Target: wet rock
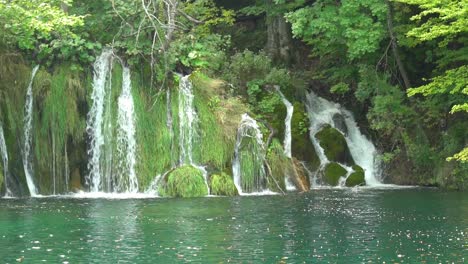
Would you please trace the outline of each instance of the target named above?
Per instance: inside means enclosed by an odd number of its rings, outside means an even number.
[[[78,168],[77,168],[75,169],[74,169],[71,175],[70,186],[72,191],[74,191],[74,192],[82,190],[81,179],[80,173]]]
[[[342,132],[345,136],[348,134],[348,130],[345,122],[345,118],[340,114],[336,113],[332,118],[335,128]]]

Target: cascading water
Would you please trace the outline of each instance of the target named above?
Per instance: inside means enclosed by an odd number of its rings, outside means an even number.
[[[131,91],[131,75],[128,67],[123,67],[123,74],[122,91],[118,101],[118,117],[117,148],[119,155],[119,170],[115,173],[117,174],[116,189],[117,192],[125,192],[123,191],[134,193],[138,192],[138,182],[135,171],[136,159],[136,142],[135,135],[136,131],[135,120],[134,103]]]
[[[195,139],[198,123],[198,117],[193,104],[194,95],[193,92],[193,87],[191,82],[189,79],[190,75],[188,75],[180,78],[179,89],[179,135],[180,155],[179,160],[180,164],[193,164],[193,142]]]
[[[13,193],[9,187],[9,169],[8,160],[9,162],[7,148],[4,136],[4,133],[2,124],[0,122],[0,155],[2,159],[3,169],[4,182],[5,190],[5,197],[12,197]]]
[[[88,163],[89,174],[86,179],[91,192],[101,192],[134,193],[138,192],[139,186],[135,170],[136,162],[136,126],[134,104],[133,97],[131,91],[131,74],[128,67],[123,66],[122,77],[122,90],[117,102],[117,114],[116,133],[114,133],[113,114],[114,110],[114,106],[112,102],[112,84],[111,82],[114,57],[111,50],[105,50],[97,59],[94,65],[93,90],[91,97],[93,102],[88,116],[87,125],[87,129],[90,139],[90,146],[88,152],[90,156]],[[115,143],[116,149],[112,149]]]
[[[100,192],[103,188],[103,180],[107,178],[108,174],[101,165],[101,161],[103,153],[103,149],[105,141],[104,124],[104,113],[106,100],[106,95],[110,94],[111,85],[106,86],[106,82],[111,71],[112,50],[105,50],[97,59],[94,64],[93,89],[91,97],[92,101],[92,105],[88,115],[87,126],[87,132],[90,138],[90,144],[88,154],[90,155],[88,163],[89,174],[86,178],[86,180],[91,192]]]
[[[36,196],[38,192],[34,182],[33,176],[34,174],[31,149],[32,139],[33,103],[33,93],[32,89],[33,83],[34,78],[39,68],[39,64],[33,68],[30,82],[27,89],[25,108],[24,125],[24,136],[23,162],[24,170],[26,178],[27,185],[31,196]]]
[[[323,150],[315,136],[326,124],[330,125],[343,133],[351,154],[355,162],[364,169],[366,185],[371,186],[380,185],[379,176],[379,161],[376,159],[377,151],[375,147],[360,131],[354,119],[352,113],[337,104],[320,97],[311,92],[311,93],[307,95],[307,105],[308,115],[311,122],[310,133],[310,138],[316,150],[321,162],[321,168],[329,162]],[[343,116],[345,127],[338,127],[334,119],[338,115]],[[343,165],[348,171],[348,176],[351,169],[344,165]]]
[[[266,174],[264,166],[265,156],[265,148],[263,142],[263,136],[256,121],[247,114],[244,114],[238,129],[232,168],[233,172],[234,183],[240,195],[241,194],[266,191]]]
[[[197,130],[198,132],[198,124],[199,120],[194,105],[194,99],[193,86],[190,80],[190,75],[180,77],[179,88],[179,110],[178,108],[179,116],[179,140],[180,152],[179,161],[180,165],[185,164],[189,164],[202,171],[205,183],[209,194],[208,177],[205,168],[196,164],[193,159],[193,145],[198,137]]]
[[[287,99],[281,91],[279,86],[275,86],[275,88],[280,96],[287,110],[287,114],[285,119],[284,144],[283,142],[284,154],[290,159],[292,159],[292,143],[291,126],[291,122],[294,111],[294,107]],[[290,177],[285,177],[285,181],[286,189],[289,190],[294,190],[296,189],[294,185],[289,178]]]

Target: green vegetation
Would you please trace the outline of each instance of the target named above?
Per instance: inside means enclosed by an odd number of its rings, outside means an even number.
[[[237,189],[231,176],[223,172],[219,173],[221,174],[215,174],[211,175],[210,180],[210,193],[214,195],[230,196],[234,196],[238,195]]]
[[[0,119],[3,124],[10,157],[10,170],[23,186],[22,143],[25,95],[33,65],[41,65],[33,86],[34,99],[33,144],[36,179],[43,194],[83,188],[87,155],[86,119],[91,103],[92,63],[104,47],[111,48],[117,57],[112,72],[111,98],[105,105],[105,122],[115,128],[116,108],[122,80],[121,61],[132,69],[132,87],[136,117],[137,162],[136,169],[141,190],[147,188],[155,175],[161,175],[177,166],[179,153],[178,74],[190,74],[194,89],[194,103],[199,121],[193,156],[196,163],[207,167],[209,171],[221,172],[231,169],[237,130],[242,114],[247,113],[260,123],[266,146],[264,150],[250,137],[243,140],[240,153],[243,190],[249,192],[267,186],[273,190],[284,189],[284,175],[294,171],[293,163],[282,154],[286,109],[274,86],[278,86],[295,108],[292,120],[292,150],[294,159],[305,162],[310,169],[317,170],[320,162],[309,137],[309,121],[303,101],[309,90],[345,106],[352,111],[363,133],[377,144],[390,183],[433,185],[456,189],[466,189],[468,170],[467,128],[468,96],[467,35],[468,25],[466,1],[449,0],[337,1],[272,0],[238,1],[212,0],[182,1],[98,0],[94,1],[50,0],[0,0]],[[330,161],[354,166],[344,135],[336,129],[325,127],[316,136]],[[108,128],[105,140],[106,152],[116,160],[121,159],[113,148],[115,131]],[[362,170],[355,170],[347,185],[362,184]],[[335,184],[339,164],[330,166],[330,184]],[[216,185],[229,184],[226,176],[218,173]]]
[[[163,93],[156,93],[150,90],[152,88],[145,85],[145,78],[135,72],[132,78],[133,94],[137,124],[136,136],[138,147],[137,154],[140,160],[145,162],[137,162],[136,172],[137,172],[140,188],[144,189],[148,186],[155,175],[162,174],[171,168],[176,161],[178,156],[178,149],[171,146],[177,146],[176,137],[172,138],[170,129],[167,126],[167,106],[166,95]],[[177,105],[177,96],[175,96],[172,88],[171,105]],[[172,117],[177,118],[177,107],[172,112]],[[177,123],[174,122],[174,129],[178,128]],[[176,129],[174,136],[178,134]]]
[[[273,191],[277,192],[286,191],[285,182],[285,176],[293,174],[293,165],[291,160],[285,156],[283,148],[279,140],[274,139],[271,144],[267,154],[267,161],[271,168],[271,175],[272,179],[269,179],[268,184],[268,188]]]
[[[323,177],[322,179],[324,183],[329,185],[332,186],[337,186],[339,183],[340,178],[346,176],[347,172],[345,168],[342,167],[342,166],[335,162],[331,162],[325,166],[323,173]]]
[[[223,125],[217,117],[216,113],[217,103],[216,99],[222,95],[222,82],[208,78],[202,74],[196,73],[191,79],[194,86],[195,95],[194,99],[194,103],[199,119],[199,141],[195,160],[199,161],[203,164],[208,164],[222,170],[229,166],[234,152],[235,137],[236,133],[235,130],[231,130],[223,129]],[[231,113],[240,117],[242,113]]]
[[[175,169],[167,174],[166,182],[161,185],[160,190],[160,195],[164,197],[180,197],[184,198],[197,197],[202,197],[208,195],[208,191],[203,176],[202,172],[198,169],[194,167],[190,166],[184,166]]]

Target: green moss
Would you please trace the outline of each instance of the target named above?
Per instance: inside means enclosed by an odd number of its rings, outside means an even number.
[[[174,137],[171,136],[171,132],[167,125],[167,102],[165,93],[157,93],[150,87],[145,85],[144,79],[137,73],[132,73],[132,91],[135,105],[136,125],[137,150],[138,160],[136,167],[140,189],[146,189],[155,175],[162,174],[171,168],[177,159],[178,152],[177,148],[172,148],[173,143],[177,146],[175,142],[178,130],[174,131]],[[177,124],[177,112],[171,112],[174,120],[173,126],[175,130],[178,128]],[[171,96],[171,105],[177,105],[177,96]]]
[[[294,110],[291,122],[292,144],[292,152],[293,156],[302,161],[306,161],[312,171],[317,170],[320,165],[320,160],[310,139],[309,132],[309,119],[305,110],[305,107],[302,103],[296,102],[294,104]]]
[[[194,150],[194,157],[196,161],[206,165],[210,165],[218,170],[223,170],[230,165],[234,151],[237,123],[233,130],[233,121],[240,120],[241,115],[245,109],[239,101],[228,98],[221,100],[224,96],[224,83],[218,80],[211,79],[200,73],[197,72],[192,74],[191,79],[194,89],[194,103],[199,119],[198,141]],[[225,116],[226,113],[233,116]],[[226,119],[233,119],[226,122]]]
[[[33,133],[33,140],[35,155],[35,177],[42,194],[61,193],[68,191],[70,187],[65,184],[69,175],[64,174],[71,169],[65,166],[70,163],[73,167],[79,166],[80,161],[74,160],[71,163],[67,152],[76,148],[76,146],[84,144],[84,139],[86,123],[86,113],[80,110],[80,104],[85,103],[85,96],[86,86],[83,82],[83,72],[72,65],[65,64],[57,67],[53,74],[48,73],[42,67],[38,72],[34,80],[33,86],[34,100],[34,120],[33,126],[36,133]],[[82,158],[85,154],[74,157],[77,158]]]
[[[25,101],[26,89],[29,83],[32,71],[32,67],[26,64],[22,56],[16,53],[3,51],[0,55],[0,118],[3,124],[5,140],[8,147],[9,155],[9,166],[10,172],[16,176],[22,186],[26,186],[26,181],[24,176],[24,172],[21,155],[22,151],[18,136],[23,134],[24,107]]]
[[[356,186],[365,185],[365,173],[362,167],[361,167],[357,165],[352,166],[352,167],[354,171],[346,180],[346,181],[345,185],[348,187],[352,187]]]
[[[202,197],[208,195],[208,191],[204,180],[202,172],[198,169],[192,166],[184,166],[175,169],[167,175],[166,182],[160,188],[160,195],[166,197],[181,197],[185,198],[192,197]]]
[[[351,155],[345,139],[343,135],[337,129],[330,127],[332,126],[327,125],[319,131],[316,135],[316,137],[319,141],[320,145],[324,150],[325,154],[329,160],[342,163],[348,165],[354,165],[354,161]]]
[[[211,194],[215,195],[234,196],[238,195],[238,193],[235,185],[231,176],[223,172],[219,174],[217,174],[211,175],[210,184],[211,190]]]
[[[264,163],[264,149],[259,145],[254,136],[245,136],[242,140],[239,150],[240,169],[241,175],[241,185],[243,192],[249,193],[253,192],[262,191],[266,187],[267,183],[265,176]]]
[[[337,186],[339,182],[340,177],[346,176],[347,172],[345,168],[344,168],[340,165],[337,163],[333,162],[328,164],[327,164],[324,170],[323,181],[327,184],[333,186]]]
[[[273,179],[268,179],[268,188],[273,191],[277,192],[286,190],[285,185],[285,179],[286,173],[292,171],[292,164],[291,160],[284,155],[284,151],[282,145],[278,139],[274,139],[271,144],[267,156],[267,161],[270,166]],[[281,190],[278,189],[281,188]]]

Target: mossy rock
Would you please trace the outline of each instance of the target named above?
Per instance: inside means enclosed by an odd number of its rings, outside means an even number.
[[[365,173],[362,167],[358,166],[359,165],[355,165],[352,167],[354,171],[346,180],[346,181],[345,185],[348,187],[352,187],[356,186],[365,185],[366,184],[365,179]]]
[[[308,117],[306,111],[305,106],[298,102],[294,102],[294,110],[291,123],[292,143],[292,152],[293,156],[302,161],[306,161],[312,171],[317,170],[320,165],[320,160],[311,141],[309,133],[309,128],[310,126]]]
[[[319,141],[320,146],[324,149],[325,154],[328,160],[332,161],[337,162],[351,166],[355,164],[348,147],[345,138],[342,133],[341,133],[336,129],[328,125],[327,125],[318,132],[315,136]]]
[[[339,164],[335,162],[331,163],[327,164],[324,170],[323,179],[324,183],[325,183],[332,186],[336,186],[340,183],[339,182],[340,177],[342,177],[346,176],[347,172],[348,171]]]
[[[175,169],[168,174],[166,180],[165,184],[160,188],[160,192],[161,196],[168,197],[181,197],[185,198],[192,197],[203,197],[209,194],[205,183],[202,171],[192,166],[187,165]]]
[[[215,195],[230,196],[234,196],[238,195],[238,192],[233,180],[231,176],[223,172],[219,174],[215,174],[211,175],[210,184],[211,190],[211,194]]]

